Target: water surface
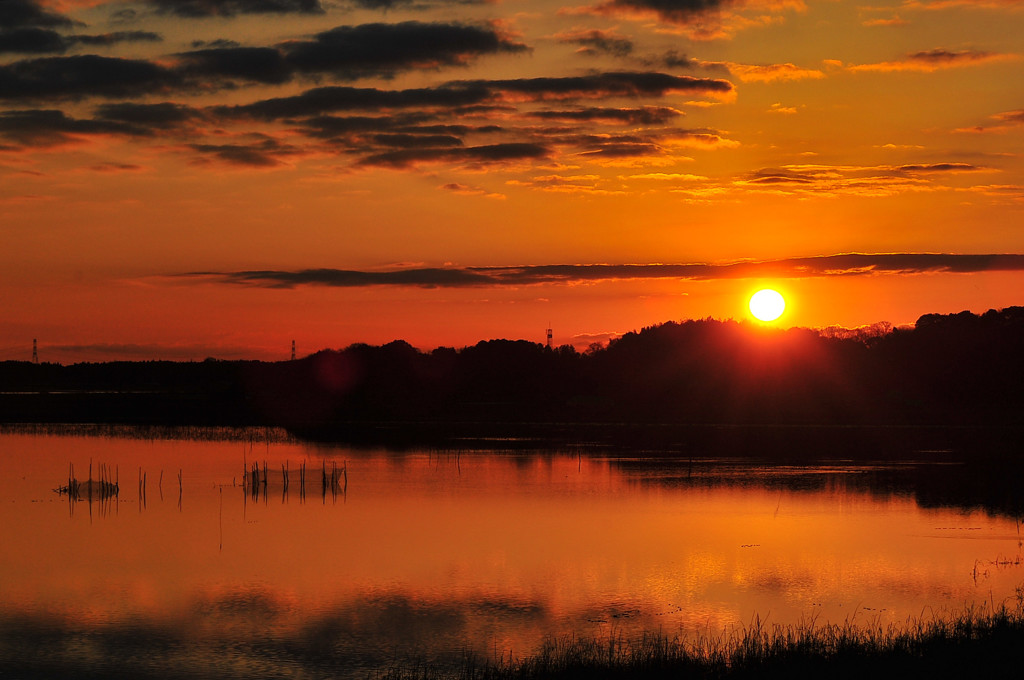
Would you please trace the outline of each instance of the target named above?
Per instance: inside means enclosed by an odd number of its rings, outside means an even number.
[[[527,655],[551,635],[638,635],[644,630],[683,635],[734,630],[759,618],[770,623],[835,622],[890,623],[1014,597],[1023,577],[1019,525],[1013,517],[970,507],[924,507],[906,472],[927,466],[930,475],[962,475],[958,466],[830,463],[816,466],[769,465],[740,460],[605,457],[564,452],[499,452],[365,451],[308,445],[252,432],[229,440],[148,438],[8,431],[0,435],[0,518],[5,532],[0,558],[1,656],[40,669],[81,668],[155,676],[360,677],[397,663],[450,660],[468,651],[487,656]],[[91,460],[95,477],[102,461],[118,478],[120,493],[112,502],[74,502],[54,492],[70,475],[86,480]],[[271,474],[254,492],[243,481],[255,461]],[[337,470],[338,485],[324,491],[321,474]],[[304,495],[298,477],[301,464],[307,468]],[[289,487],[284,489],[282,465],[288,465]]]

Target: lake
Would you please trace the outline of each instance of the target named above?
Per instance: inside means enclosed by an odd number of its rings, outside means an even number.
[[[635,636],[650,630],[673,636],[715,634],[751,625],[829,622],[887,625],[1015,599],[1024,579],[1019,514],[1004,504],[956,497],[965,470],[940,456],[921,454],[913,460],[783,465],[749,459],[564,451],[499,450],[361,450],[296,442],[279,432],[262,430],[149,430],[53,427],[0,429],[0,676],[5,662],[43,677],[84,669],[106,677],[367,677],[395,665],[452,662],[468,652],[495,659],[529,655],[549,636]],[[53,490],[91,475],[118,481],[117,497],[73,500]],[[260,465],[259,483],[252,486],[252,464]]]

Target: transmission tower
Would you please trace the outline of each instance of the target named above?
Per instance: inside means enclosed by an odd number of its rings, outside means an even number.
[[[291,345],[291,359],[293,362],[296,358],[296,344],[294,339],[293,338]]]
[[[37,341],[34,337],[33,341],[32,356],[32,363],[36,364],[40,363],[39,362],[37,347]]]
[[[553,332],[551,327],[547,328],[546,343],[547,348],[551,348],[552,344],[552,340]]]

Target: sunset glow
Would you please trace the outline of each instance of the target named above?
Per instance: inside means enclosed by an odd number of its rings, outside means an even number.
[[[757,2],[614,0],[587,3],[325,0],[5,0],[0,7],[0,288],[0,359],[28,360],[36,337],[41,361],[236,358],[287,359],[293,339],[300,355],[359,342],[382,344],[401,337],[422,350],[506,337],[542,342],[551,326],[554,344],[582,348],[668,320],[746,317],[746,299],[757,280],[771,280],[801,302],[778,323],[808,327],[912,324],[920,315],[1021,305],[1024,283],[1024,95],[1024,5],[1020,2]]]

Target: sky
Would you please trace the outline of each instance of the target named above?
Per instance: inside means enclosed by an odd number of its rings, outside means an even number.
[[[191,0],[0,0],[0,359],[30,360],[34,338],[42,361],[289,359],[293,339],[299,356],[322,349],[402,339],[423,350],[503,338],[569,344],[581,349],[650,325],[696,318],[752,320],[745,304],[754,291],[767,286],[783,292],[788,308],[776,325],[810,327],[912,324],[923,313],[983,312],[1024,302],[1024,0]]]

